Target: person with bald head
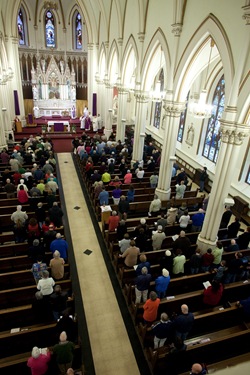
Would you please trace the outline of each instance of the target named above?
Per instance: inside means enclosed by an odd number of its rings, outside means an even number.
[[[65,374],[66,373],[68,369],[72,367],[73,358],[74,354],[74,348],[75,346],[73,342],[69,341],[68,341],[66,332],[64,331],[60,334],[59,343],[54,346],[53,349],[53,353],[55,356],[57,364],[61,374]]]
[[[196,363],[192,365],[191,372],[190,374],[193,375],[203,375],[207,374],[207,373],[206,369],[201,366],[201,364],[197,363]]]
[[[192,328],[194,320],[194,316],[193,315],[189,310],[188,306],[185,304],[184,303],[181,307],[181,312],[183,312],[179,315],[177,317],[174,321],[174,326],[176,334],[176,336],[180,337],[183,341],[186,340],[187,337],[189,333]]]
[[[186,257],[191,255],[190,252],[191,241],[190,240],[186,235],[185,231],[181,230],[180,233],[179,237],[172,243],[172,247],[175,254],[177,249],[183,250],[182,251],[182,252]]]

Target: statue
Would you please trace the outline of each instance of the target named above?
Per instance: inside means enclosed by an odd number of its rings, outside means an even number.
[[[39,118],[40,116],[39,107],[35,106],[34,106],[33,110],[35,119],[36,118]]]
[[[38,91],[36,85],[34,85],[32,89],[33,93],[33,100],[38,100]]]
[[[187,132],[186,143],[191,146],[193,145],[194,137],[194,130],[193,123],[191,123],[190,127],[189,127]]]
[[[118,98],[116,94],[113,99],[113,116],[117,116],[118,102]]]
[[[74,86],[71,88],[71,99],[72,101],[76,101],[76,90]]]

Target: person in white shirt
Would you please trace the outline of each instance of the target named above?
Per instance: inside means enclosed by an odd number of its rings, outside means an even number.
[[[120,249],[121,253],[124,253],[127,249],[128,248],[130,247],[130,238],[128,233],[125,233],[124,238],[118,242],[119,244]]]
[[[145,172],[144,171],[142,168],[143,167],[139,167],[137,172],[136,175],[137,178],[140,182],[142,180]]]
[[[156,216],[160,213],[161,207],[161,201],[155,193],[153,201],[150,204],[148,215],[148,216],[152,216],[153,213],[155,217]]]
[[[52,294],[53,292],[53,288],[55,284],[55,282],[52,277],[49,277],[49,272],[47,271],[42,271],[42,279],[40,279],[37,285],[37,289],[44,295],[42,296],[48,296]]]
[[[181,216],[179,220],[180,228],[184,229],[187,228],[188,225],[190,220],[190,216],[188,215],[188,211],[186,210],[182,216]]]

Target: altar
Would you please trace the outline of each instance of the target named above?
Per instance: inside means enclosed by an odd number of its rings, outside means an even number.
[[[47,132],[51,132],[51,128],[53,125],[54,129],[54,132],[64,132],[64,128],[67,127],[67,131],[70,132],[70,125],[69,121],[60,121],[60,119],[57,119],[53,121],[48,121],[47,126]]]
[[[76,85],[74,68],[70,70],[67,62],[62,60],[58,61],[52,56],[48,65],[45,60],[41,60],[37,65],[36,69],[32,66],[31,74],[32,78],[32,86],[34,106],[34,115],[36,119],[43,116],[49,117],[54,116],[70,116],[75,119],[76,115]]]

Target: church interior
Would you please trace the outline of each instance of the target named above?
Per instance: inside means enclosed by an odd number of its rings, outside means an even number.
[[[127,168],[132,170],[134,165],[144,160],[145,177],[140,182],[134,173],[132,181],[136,192],[127,219],[128,233],[133,232],[144,216],[151,229],[156,229],[157,218],[150,217],[150,203],[156,194],[161,201],[164,214],[173,205],[192,204],[191,216],[202,207],[204,197],[208,201],[202,226],[197,233],[186,233],[194,250],[197,245],[202,254],[217,247],[218,238],[229,247],[227,225],[239,220],[241,233],[247,233],[250,221],[250,0],[73,0],[0,0],[0,151],[6,150],[11,156],[16,144],[24,145],[34,137],[42,137],[44,141],[52,142],[55,155],[54,173],[58,185],[55,194],[63,213],[63,224],[57,231],[63,235],[69,245],[64,278],[56,283],[70,291],[69,303],[78,327],[73,366],[76,374],[141,374],[146,375],[202,374],[206,372],[189,372],[193,363],[206,364],[208,373],[225,374],[244,373],[249,368],[250,354],[249,350],[250,324],[236,305],[237,301],[250,298],[249,277],[224,285],[224,303],[207,311],[202,304],[203,283],[213,278],[205,273],[189,274],[171,279],[166,295],[160,302],[158,313],[179,314],[182,303],[187,304],[195,317],[193,329],[187,339],[185,357],[176,352],[171,369],[167,366],[171,346],[156,349],[149,346],[143,319],[143,303],[135,304],[135,270],[127,270],[120,258],[116,230],[109,232],[107,222],[111,211],[120,207],[112,201],[112,190],[106,187],[109,193],[108,212],[99,203],[86,168],[86,161],[74,143],[76,137],[87,143],[94,142],[94,148],[111,139],[110,144],[129,145]],[[1,324],[0,339],[3,350],[0,360],[0,369],[13,374],[30,374],[27,361],[34,346],[52,348],[58,341],[54,321],[43,323],[31,318],[36,285],[30,271],[27,242],[15,243],[10,217],[20,202],[17,196],[9,198],[4,189],[3,177],[7,167],[1,158],[0,225],[0,278]],[[166,227],[167,236],[163,246],[146,254],[158,276],[160,259],[171,246],[173,236],[179,233],[181,228],[176,221],[172,228]],[[177,166],[184,169],[188,180],[183,202],[175,196],[176,180],[172,170]],[[157,184],[152,187],[147,160],[154,157],[145,150],[151,144],[160,154],[160,163],[156,164]],[[220,226],[226,209],[232,214],[226,227]],[[25,203],[23,211],[27,210],[28,218],[34,217],[34,208]],[[240,250],[250,263],[249,240],[247,245]],[[223,256],[228,265],[235,255],[225,251]],[[45,373],[56,374],[58,370],[54,362]],[[207,172],[203,190],[201,183],[204,166]],[[40,161],[35,155],[27,170]],[[123,183],[122,191],[127,193],[128,187]],[[115,171],[122,174],[117,162]],[[155,282],[149,287],[154,290]]]

